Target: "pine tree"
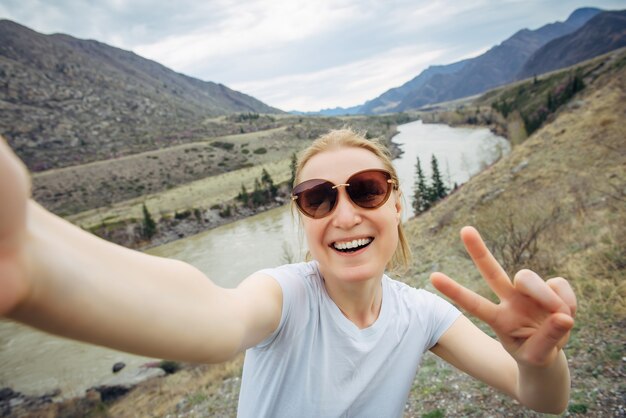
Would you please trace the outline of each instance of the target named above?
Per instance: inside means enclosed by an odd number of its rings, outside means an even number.
[[[143,234],[145,238],[150,239],[155,235],[157,228],[156,223],[149,212],[144,202],[142,207],[143,211]]]
[[[242,182],[241,186],[241,190],[237,197],[237,199],[241,201],[245,206],[247,206],[249,201],[249,195],[246,188],[245,187],[245,186]]]
[[[262,170],[262,174],[261,181],[265,190],[267,191],[268,197],[268,201],[277,195],[278,188],[274,185],[273,180],[270,175],[264,167]]]
[[[264,203],[265,203],[264,192],[261,186],[261,184],[258,178],[255,178],[254,189],[252,193],[252,206],[256,208]]]
[[[446,186],[443,181],[441,174],[439,170],[437,159],[433,153],[431,160],[431,167],[432,173],[430,190],[429,197],[430,202],[433,203],[443,198],[447,195],[448,190]]]
[[[416,171],[416,175],[414,187],[414,192],[413,199],[412,203],[414,211],[417,214],[421,213],[425,211],[430,207],[429,194],[429,190],[426,184],[426,180],[424,174],[422,170],[420,160],[417,156]]]

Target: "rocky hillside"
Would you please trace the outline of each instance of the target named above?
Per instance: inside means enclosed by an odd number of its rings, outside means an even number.
[[[534,53],[528,60],[519,74],[517,79],[522,79],[572,65],[616,49],[626,46],[626,10],[621,11],[605,12],[594,17],[585,25],[575,32],[552,41]]]
[[[237,113],[282,113],[251,97],[220,84],[198,80],[175,72],[155,62],[143,58],[131,52],[112,47],[94,40],[80,40],[64,34],[43,35],[8,20],[0,20],[0,133],[5,137],[32,171],[38,171],[104,159],[191,141],[203,137],[240,133],[238,127],[203,123],[208,117]]]

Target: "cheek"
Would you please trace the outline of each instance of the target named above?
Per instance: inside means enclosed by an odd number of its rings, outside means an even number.
[[[302,225],[306,241],[311,252],[315,252],[317,246],[319,246],[322,241],[323,228],[320,226],[321,222],[317,222],[308,218],[303,220]]]

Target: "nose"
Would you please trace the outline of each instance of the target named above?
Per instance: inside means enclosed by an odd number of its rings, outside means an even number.
[[[338,200],[335,208],[332,214],[332,222],[333,226],[343,229],[349,229],[361,223],[362,220],[359,212],[359,208],[351,201],[346,191],[345,187],[337,187],[338,191]]]

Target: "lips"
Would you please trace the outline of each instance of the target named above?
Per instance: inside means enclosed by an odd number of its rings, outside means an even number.
[[[362,238],[342,241],[336,241],[331,244],[331,247],[337,251],[346,253],[355,252],[368,246],[373,241],[373,237]]]

